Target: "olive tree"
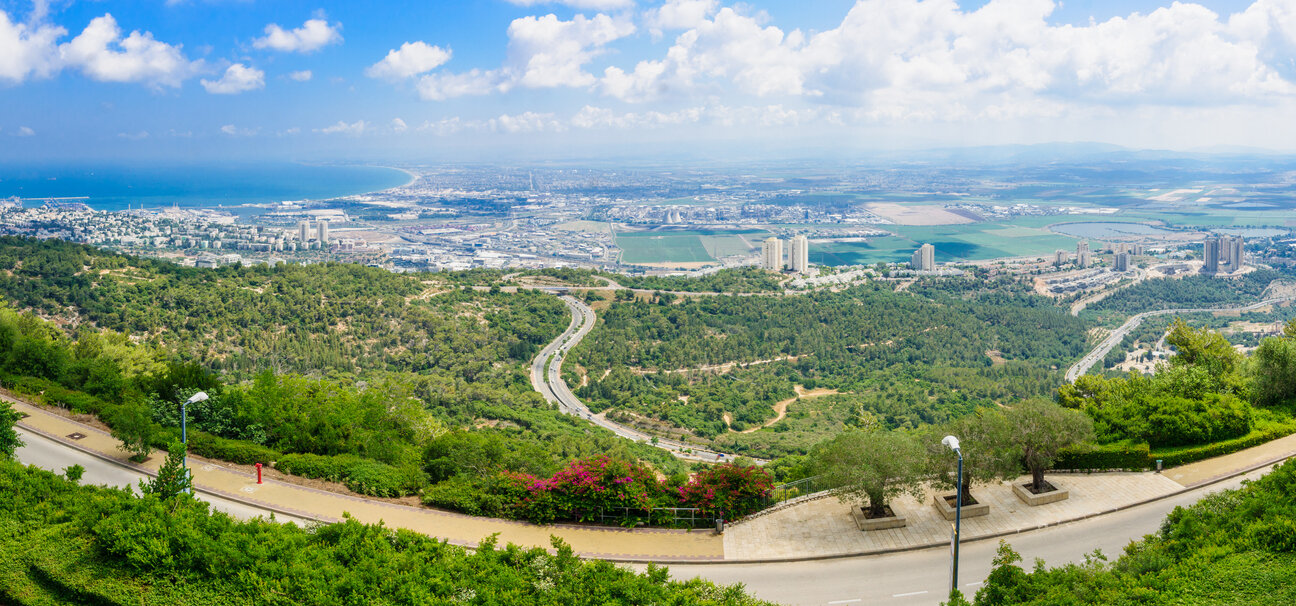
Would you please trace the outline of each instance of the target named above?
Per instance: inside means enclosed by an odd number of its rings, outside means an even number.
[[[934,485],[954,490],[957,480],[958,456],[942,444],[942,437],[951,434],[960,440],[963,459],[963,481],[961,487],[962,499],[965,504],[975,502],[971,495],[970,488],[971,484],[995,482],[1017,476],[1020,470],[1019,465],[1008,448],[1008,422],[1002,411],[995,409],[981,409],[975,413],[929,429],[922,434],[923,445],[928,454],[928,472]]]
[[[816,473],[821,476],[826,485],[839,489],[838,497],[844,502],[867,504],[870,517],[886,517],[887,502],[904,494],[921,495],[921,476],[924,465],[924,451],[909,435],[894,431],[855,431],[843,433],[815,447],[811,456]]]
[[[1051,468],[1061,450],[1074,444],[1093,439],[1094,433],[1092,420],[1086,415],[1078,411],[1066,409],[1046,400],[1032,399],[1020,403],[1004,411],[1003,415],[1008,424],[1009,452],[1030,471],[1032,478],[1032,490],[1037,493],[1044,490],[1044,472]]]

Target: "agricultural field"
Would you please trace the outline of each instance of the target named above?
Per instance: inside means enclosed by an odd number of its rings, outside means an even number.
[[[623,251],[621,262],[629,264],[653,264],[713,262],[722,257],[751,253],[769,233],[759,230],[657,230],[637,232],[620,232],[616,234],[616,243]]]

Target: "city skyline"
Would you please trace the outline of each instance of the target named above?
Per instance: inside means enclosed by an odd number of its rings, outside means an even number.
[[[716,0],[494,0],[481,2],[383,3],[166,1],[131,3],[75,3],[0,1],[0,98],[9,110],[0,122],[7,157],[26,159],[265,156],[330,159],[484,157],[494,154],[577,156],[608,148],[664,153],[687,141],[693,154],[738,150],[749,156],[778,155],[840,142],[842,151],[1090,140],[1140,148],[1216,149],[1240,146],[1291,150],[1283,134],[1296,124],[1296,74],[1289,60],[1296,43],[1296,10],[1280,0],[1199,3],[904,0],[733,3]]]

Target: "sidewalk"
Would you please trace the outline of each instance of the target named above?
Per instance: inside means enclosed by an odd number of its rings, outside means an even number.
[[[565,525],[542,526],[523,522],[477,517],[431,509],[406,506],[359,498],[270,480],[258,486],[254,477],[190,455],[195,489],[304,518],[330,522],[342,520],[344,512],[365,523],[384,522],[387,526],[409,529],[456,544],[473,547],[493,534],[498,534],[500,545],[510,543],[528,547],[551,548],[550,535],[561,537],[581,557],[623,560],[677,562],[719,561],[724,556],[722,539],[707,530],[638,529],[594,528]],[[118,450],[119,442],[103,431],[6,397],[17,411],[31,415],[18,422],[21,427],[71,445],[86,452],[147,473],[155,473],[165,458],[165,453],[154,453],[146,463],[138,465],[128,461],[128,454]],[[83,438],[71,439],[70,434],[81,434]]]
[[[866,532],[856,529],[848,506],[831,497],[803,501],[730,526],[722,537],[703,531],[598,528],[569,525],[543,526],[376,501],[270,480],[259,486],[251,475],[191,455],[196,490],[299,517],[331,522],[342,519],[344,512],[361,521],[408,529],[464,546],[473,546],[495,533],[501,542],[549,549],[551,535],[561,537],[582,557],[628,561],[676,562],[772,561],[874,554],[948,544],[951,525],[935,512],[929,492],[921,501],[908,497],[895,500],[893,508],[908,519],[907,528]],[[1296,436],[1290,436],[1240,452],[1155,473],[1050,474],[1049,481],[1072,492],[1068,500],[1036,507],[1025,506],[1012,492],[1009,483],[973,488],[973,495],[991,505],[990,515],[962,520],[964,541],[1028,531],[1104,514],[1179,493],[1296,455]],[[18,412],[29,414],[18,425],[96,456],[145,473],[155,473],[165,456],[157,454],[140,466],[130,462],[118,448],[119,442],[103,431],[6,397]]]

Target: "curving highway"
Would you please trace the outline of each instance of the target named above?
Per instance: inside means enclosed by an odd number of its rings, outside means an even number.
[[[1087,354],[1067,370],[1065,378],[1068,383],[1073,383],[1093,366],[1102,360],[1115,346],[1119,344],[1130,331],[1139,326],[1145,318],[1175,314],[1207,312],[1236,312],[1249,311],[1280,302],[1296,299],[1293,295],[1268,299],[1241,307],[1223,308],[1207,308],[1173,309],[1144,312],[1131,317],[1122,325],[1113,331],[1093,350]]]
[[[572,320],[565,332],[540,351],[531,364],[531,385],[548,400],[557,404],[563,413],[583,418],[624,438],[653,445],[683,459],[710,462],[732,461],[737,455],[716,452],[674,440],[658,438],[632,428],[596,415],[574,395],[561,375],[562,364],[567,353],[581,341],[594,327],[596,318],[594,310],[579,300],[565,294],[561,298],[572,312]],[[768,461],[752,458],[760,465]]]

